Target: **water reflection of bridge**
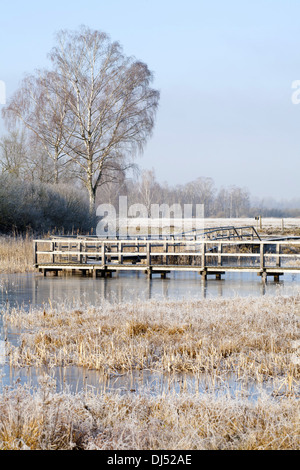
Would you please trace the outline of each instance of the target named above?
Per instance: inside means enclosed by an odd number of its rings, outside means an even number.
[[[120,238],[76,237],[52,237],[48,239],[34,240],[34,262],[36,269],[46,275],[49,271],[56,275],[60,273],[80,274],[84,276],[103,277],[111,277],[113,272],[128,271],[137,271],[144,272],[150,277],[157,274],[164,278],[171,271],[192,272],[198,272],[204,280],[210,275],[214,275],[218,279],[227,272],[253,272],[260,276],[264,282],[268,276],[273,276],[275,281],[285,273],[300,273],[300,239],[295,237],[291,239],[261,239],[254,227],[222,227],[200,231],[154,238],[142,237]]]

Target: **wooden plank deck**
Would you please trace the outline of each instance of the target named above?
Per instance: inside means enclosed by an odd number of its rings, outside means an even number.
[[[48,271],[57,275],[62,272],[69,273],[79,273],[95,277],[100,276],[111,276],[113,272],[128,271],[143,271],[150,277],[155,274],[160,274],[163,278],[168,273],[173,271],[190,272],[198,272],[205,280],[209,274],[219,278],[227,272],[255,272],[265,280],[271,275],[277,280],[285,273],[300,274],[300,239],[291,240],[231,239],[200,239],[167,238],[155,240],[151,239],[99,239],[90,237],[82,238],[55,237],[45,240],[34,240],[34,264],[37,270],[47,275]]]

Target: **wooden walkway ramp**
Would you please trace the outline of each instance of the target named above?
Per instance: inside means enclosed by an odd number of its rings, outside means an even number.
[[[37,270],[45,275],[49,273],[56,275],[61,273],[80,274],[84,276],[112,276],[113,272],[128,271],[140,271],[151,277],[156,274],[164,277],[172,271],[197,272],[205,279],[211,274],[220,279],[222,274],[229,272],[254,272],[261,276],[264,282],[268,276],[273,276],[276,281],[285,273],[300,274],[300,239],[286,240],[262,240],[252,232],[246,237],[238,236],[220,237],[215,233],[215,238],[207,237],[201,239],[195,236],[191,237],[167,237],[159,239],[101,239],[94,237],[56,237],[45,239],[34,240],[34,264]]]

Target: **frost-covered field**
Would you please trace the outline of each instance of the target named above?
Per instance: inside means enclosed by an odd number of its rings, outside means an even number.
[[[291,231],[300,230],[300,218],[263,218],[260,220],[255,220],[255,218],[172,218],[165,218],[157,219],[136,217],[138,218],[121,220],[117,222],[117,226],[122,234],[127,235],[165,234],[180,234],[184,232],[189,232],[193,230],[203,231],[210,228],[236,226],[234,227],[252,226],[259,231],[275,232],[285,230]]]
[[[205,227],[228,226],[249,226],[249,225],[260,228],[260,222],[259,222],[253,218],[231,218],[233,219],[225,218],[211,219],[204,219],[204,223]],[[284,228],[293,229],[300,229],[300,218],[261,218],[261,224],[263,229],[269,228],[281,229],[283,225]]]
[[[249,225],[253,225],[254,227],[259,226],[259,222],[253,218],[240,218],[238,219],[204,219],[204,223],[205,227],[216,227],[230,225],[238,226]],[[287,218],[283,219],[275,217],[263,217],[261,222],[263,228],[281,228],[283,223],[285,228],[300,228],[300,218]]]

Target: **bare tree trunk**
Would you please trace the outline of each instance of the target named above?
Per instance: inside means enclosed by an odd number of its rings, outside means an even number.
[[[88,164],[87,172],[86,185],[88,192],[89,196],[90,210],[90,215],[93,215],[95,210],[95,204],[96,188],[94,184],[93,183],[92,161],[90,160]]]
[[[93,189],[94,188],[88,188],[89,198],[89,210],[91,215],[93,215],[95,210],[95,195]]]
[[[54,184],[58,184],[59,180],[58,167],[58,160],[56,157],[54,160]]]

